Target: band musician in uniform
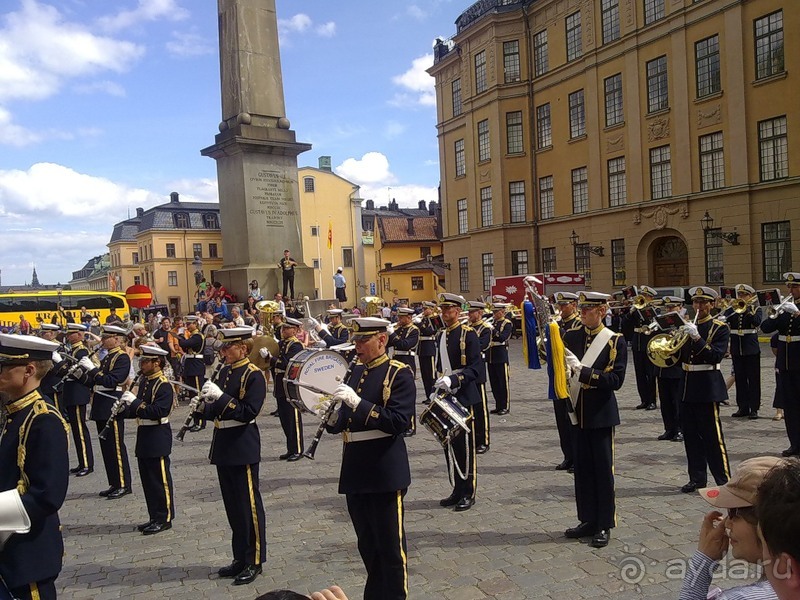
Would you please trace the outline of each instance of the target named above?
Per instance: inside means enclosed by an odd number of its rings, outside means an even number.
[[[762,309],[752,301],[756,299],[754,287],[744,284],[736,284],[735,289],[737,300],[746,303],[744,310],[735,310],[731,306],[723,313],[730,330],[730,351],[735,377],[737,411],[733,413],[732,417],[746,417],[757,420],[761,402],[761,389],[760,346],[758,340],[759,327],[762,320]]]
[[[198,390],[202,388],[205,378],[206,367],[203,354],[205,343],[205,338],[199,330],[198,316],[190,315],[185,318],[186,326],[186,335],[177,337],[178,344],[183,351],[183,363],[182,378],[184,383]],[[190,431],[196,432],[205,428],[206,424],[205,420],[201,420],[193,425]]]
[[[38,388],[42,378],[52,365],[51,358],[59,344],[29,336],[0,334],[0,461],[0,519],[5,523],[19,523],[21,529],[26,515],[30,522],[30,532],[14,534],[0,542],[0,596],[7,587],[11,597],[23,600],[52,600],[56,598],[55,581],[62,568],[64,548],[58,513],[66,497],[69,475],[69,465],[67,425],[50,399],[42,396]]]
[[[263,372],[248,360],[254,330],[249,327],[240,327],[220,330],[219,335],[222,342],[220,351],[225,363],[214,381],[207,381],[202,388],[200,398],[190,406],[203,417],[214,419],[214,430],[209,458],[216,467],[225,510],[232,533],[233,563],[218,570],[219,577],[234,578],[234,585],[250,584],[261,573],[266,556],[265,517],[259,486],[260,436],[255,420],[262,409],[266,394],[266,382]]]
[[[684,440],[679,419],[681,399],[683,392],[683,369],[677,361],[675,365],[662,367],[654,365],[654,371],[656,379],[664,431],[657,439],[662,441],[666,440],[680,442]],[[681,297],[667,295],[663,297],[665,312],[680,312],[683,308],[684,301]]]
[[[295,355],[304,350],[303,344],[298,340],[296,336],[301,324],[297,319],[286,317],[280,328],[279,356],[271,356],[265,347],[261,352],[266,351],[264,358],[270,362],[274,380],[273,392],[277,401],[279,418],[286,438],[287,448],[286,453],[280,455],[278,459],[293,462],[301,459],[304,450],[303,427],[302,415],[298,409],[287,400],[285,388],[283,382],[290,361]]]
[[[613,441],[615,428],[620,422],[615,392],[621,388],[625,377],[627,361],[627,346],[622,336],[605,327],[604,323],[609,295],[597,292],[580,292],[578,302],[583,327],[565,332],[564,341],[567,352],[567,366],[571,375],[569,384],[570,392],[578,422],[574,430],[575,440],[574,470],[575,476],[575,493],[579,525],[564,531],[567,538],[591,537],[590,545],[596,548],[607,547],[616,520]]]
[[[404,497],[411,480],[408,456],[403,434],[409,428],[415,405],[416,390],[413,373],[406,364],[390,359],[386,354],[388,320],[366,317],[351,320],[358,361],[348,372],[347,378],[336,390],[334,395],[321,403],[319,414],[324,418],[331,403],[340,402],[339,409],[331,415],[326,427],[329,433],[342,433],[344,443],[338,492],[346,495],[348,509],[358,541],[358,549],[367,571],[363,600],[402,600],[408,598],[407,548],[404,524]]]
[[[342,309],[332,308],[326,311],[328,318],[328,323],[324,325],[320,323],[315,319],[312,321],[314,326],[321,339],[326,342],[327,346],[330,347],[347,343],[350,335],[348,328],[342,322],[342,315],[344,311]]]
[[[399,306],[397,310],[398,320],[396,324],[391,326],[387,346],[393,348],[392,358],[409,366],[415,378],[416,376],[416,353],[419,343],[420,333],[418,328],[412,321],[415,313],[413,309],[405,306]],[[413,436],[416,432],[416,414],[413,414],[409,429],[404,435]]]
[[[487,378],[486,371],[485,354],[491,342],[493,327],[482,319],[486,313],[486,303],[471,300],[468,304],[468,325],[475,330],[480,342],[481,355],[482,361],[480,377],[478,381],[481,402],[475,405],[473,411],[474,417],[476,453],[483,454],[488,451],[490,444],[490,424],[486,384]]]
[[[480,380],[482,365],[480,350],[480,342],[475,331],[467,325],[462,325],[459,320],[461,309],[466,302],[462,296],[443,292],[439,297],[439,304],[445,328],[438,334],[437,345],[437,370],[441,375],[434,384],[435,388],[454,395],[458,402],[474,417],[474,408],[481,400],[478,384]],[[439,502],[442,507],[453,507],[456,512],[469,510],[475,503],[477,477],[474,418],[470,422],[470,431],[465,435],[459,435],[452,441],[452,452],[454,457],[453,474],[454,487],[450,495]],[[450,457],[446,448],[445,454],[450,471]]]
[[[86,421],[87,407],[91,398],[91,389],[78,377],[72,375],[64,382],[62,395],[77,455],[78,466],[69,470],[78,477],[85,477],[94,471],[94,460],[91,436]],[[84,343],[84,336],[87,329],[86,325],[78,323],[67,324],[67,341],[69,345],[71,356],[77,361],[89,356],[89,352]],[[66,369],[70,368],[69,364]]]
[[[514,326],[512,322],[505,318],[506,310],[510,305],[504,303],[495,303],[492,308],[494,319],[491,340],[489,347],[486,351],[486,359],[489,380],[496,406],[491,412],[498,415],[504,415],[510,412],[508,342],[514,332]]]
[[[52,402],[59,410],[63,417],[67,414],[64,407],[62,395],[55,389],[55,385],[60,381],[65,365],[60,364],[63,360],[58,351],[54,353],[52,358],[53,366],[44,377],[40,383],[39,389],[43,396],[50,398]],[[38,334],[43,339],[49,341],[59,343],[57,336],[62,329],[58,324],[46,323],[40,323]]]
[[[439,328],[440,318],[434,315],[435,302],[423,301],[423,313],[417,317],[418,322],[416,323],[420,333],[418,350],[417,355],[421,378],[423,383],[425,398],[424,403],[428,403],[436,377],[435,373],[436,353],[436,334]]]
[[[572,471],[574,462],[574,445],[572,425],[568,415],[567,403],[568,399],[564,398],[553,398],[552,401],[561,450],[564,458],[556,467],[556,470],[565,470]],[[578,294],[571,292],[556,292],[554,298],[560,313],[559,327],[562,338],[565,333],[574,329],[579,329],[583,327],[577,309]]]
[[[641,403],[634,408],[638,409],[654,410],[657,408],[656,401],[656,382],[654,370],[654,366],[647,357],[647,345],[650,339],[652,332],[647,321],[635,307],[631,306],[628,313],[624,314],[622,318],[622,330],[632,331],[631,348],[633,358],[637,389]],[[656,297],[657,293],[652,287],[644,285],[639,288],[639,294],[649,303]]]
[[[172,431],[168,420],[173,407],[175,392],[162,371],[167,361],[168,352],[156,345],[140,345],[141,354],[140,365],[143,378],[135,396],[129,391],[123,392],[121,400],[127,407],[126,416],[137,420],[138,426],[135,451],[149,518],[147,522],[138,525],[137,529],[145,535],[153,535],[171,528],[175,513],[173,483],[170,468],[170,455],[172,447]]]

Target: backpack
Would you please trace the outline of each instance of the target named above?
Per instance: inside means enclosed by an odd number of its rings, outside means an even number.
[[[213,347],[213,343],[206,342],[203,349],[203,360],[204,364],[208,366],[213,365],[215,358],[215,352]]]

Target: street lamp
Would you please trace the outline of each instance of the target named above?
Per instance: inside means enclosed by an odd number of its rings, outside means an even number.
[[[427,263],[432,264],[430,265],[436,264],[442,267],[447,270],[451,270],[451,264],[441,261],[434,261],[434,258],[432,254],[427,254],[426,259]]]
[[[604,256],[604,246],[592,246],[590,243],[587,247],[588,252],[595,255],[600,257]],[[573,230],[569,238],[571,244],[574,248],[578,244],[579,240],[578,234]]]
[[[731,244],[732,245],[739,245],[738,239],[739,235],[734,226],[734,231],[730,232],[724,232],[720,229],[719,231],[714,230],[714,219],[709,214],[707,210],[701,220],[701,226],[705,234],[708,236],[721,238],[722,240]]]

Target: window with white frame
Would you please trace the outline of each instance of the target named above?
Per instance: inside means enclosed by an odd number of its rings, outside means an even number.
[[[618,73],[609,77],[604,80],[605,106],[605,115],[606,127],[610,127],[618,124],[624,122],[623,100],[622,73]]]
[[[782,9],[755,20],[754,24],[755,40],[756,79],[761,79],[784,72],[784,42]]]
[[[487,227],[491,226],[493,221],[492,198],[492,188],[488,186],[480,189],[481,217],[481,223],[482,227]]]
[[[671,157],[670,145],[650,149],[651,198],[654,200],[672,196]]]
[[[758,122],[758,131],[760,166],[760,181],[768,181],[788,177],[788,140],[786,115]]]
[[[565,21],[567,48],[567,61],[573,61],[582,56],[581,16],[580,10],[567,16]]]
[[[459,199],[457,202],[458,232],[460,234],[464,234],[468,232],[467,200],[465,199]]]
[[[478,148],[478,156],[479,162],[489,161],[491,157],[490,148],[489,123],[488,118],[479,122],[477,126]]]
[[[724,167],[723,144],[723,136],[722,132],[716,132],[699,137],[699,142],[700,164],[701,190],[704,191],[718,189],[724,187]]]
[[[537,107],[536,111],[537,117],[537,140],[538,148],[541,149],[552,146],[552,128],[551,121],[550,104],[547,103]]]
[[[522,153],[524,151],[523,140],[523,119],[521,111],[515,111],[506,113],[507,139],[507,154],[514,154]]]
[[[520,80],[520,69],[519,46],[519,40],[511,40],[503,43],[504,67],[504,79],[505,83],[515,82]]]
[[[547,219],[552,219],[554,216],[554,192],[553,175],[539,178],[539,190],[540,212],[540,217],[542,220]]]
[[[534,35],[534,76],[540,76],[544,74],[548,71],[549,58],[548,60],[548,51],[547,30],[543,30]]]
[[[524,223],[526,219],[525,181],[509,182],[510,217],[511,223]]]
[[[586,166],[571,170],[572,182],[572,189],[573,211],[575,214],[588,211],[588,179]]]
[[[609,159],[607,163],[608,173],[609,206],[614,207],[624,205],[627,201],[625,157],[616,157],[618,158]]]
[[[569,94],[568,100],[569,104],[570,138],[573,139],[582,136],[586,134],[585,110],[584,101],[584,90],[582,89]]]

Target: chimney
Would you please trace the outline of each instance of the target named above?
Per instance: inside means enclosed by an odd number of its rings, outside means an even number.
[[[425,211],[426,209],[426,203],[423,199],[418,202],[418,206],[419,210]]]
[[[170,195],[170,203],[179,203],[179,193],[177,192],[171,192]]]
[[[144,209],[140,207],[138,208],[136,208],[136,217],[139,218],[143,217],[144,211]]]
[[[413,236],[415,235],[414,226],[414,217],[410,217],[406,219],[408,224],[407,227],[407,231],[409,236]]]
[[[398,211],[398,205],[396,201],[397,200],[393,198],[389,204],[389,210],[396,211]]]
[[[434,201],[430,201],[428,205],[428,214],[433,217],[436,213],[437,203]]]
[[[391,262],[387,262],[386,264],[385,262],[385,270],[391,270],[392,266],[392,264]]]
[[[366,202],[366,210],[374,210],[375,208],[375,204],[373,199],[367,199]]]
[[[319,169],[325,171],[330,172],[332,171],[331,166],[331,156],[320,156],[318,160]]]

